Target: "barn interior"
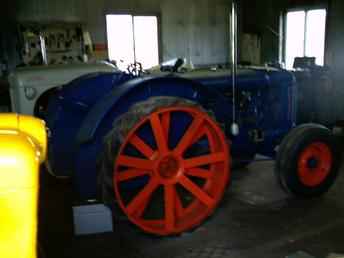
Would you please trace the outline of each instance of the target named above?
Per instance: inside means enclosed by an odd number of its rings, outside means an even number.
[[[0,221],[0,258],[98,257],[189,258],[195,257],[224,258],[241,257],[344,258],[344,215],[342,161],[344,130],[344,74],[342,70],[344,66],[344,2],[339,0],[100,0],[4,0],[0,8],[0,160],[0,199],[0,214],[11,214],[13,207],[22,207],[18,221],[30,223],[28,214],[35,213],[30,240],[21,230],[15,238],[11,234],[22,226],[5,216]],[[7,157],[14,142],[5,143],[12,129],[30,139],[37,157],[46,156],[30,175],[36,179],[38,194],[30,207],[24,206],[25,200],[18,201],[16,194],[25,188],[12,187],[8,193],[7,186],[22,181],[32,165],[20,167],[20,173],[13,173],[19,161],[9,164]],[[33,117],[44,123],[43,143],[36,141],[34,126],[27,130],[22,129],[20,117]],[[23,254],[32,249],[31,255],[17,257],[16,248]],[[12,172],[15,181],[5,184]],[[2,226],[10,225],[9,231],[1,230]],[[15,127],[11,115],[18,119]],[[16,155],[29,155],[19,150]]]

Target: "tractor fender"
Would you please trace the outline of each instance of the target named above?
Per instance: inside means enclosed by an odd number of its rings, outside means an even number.
[[[231,112],[232,108],[231,104],[219,91],[212,87],[205,86],[198,82],[173,75],[159,77],[141,77],[130,80],[116,87],[96,103],[88,113],[79,129],[76,140],[79,146],[86,143],[92,142],[96,136],[97,131],[102,125],[103,121],[108,119],[113,120],[120,115],[128,111],[129,107],[139,101],[142,101],[154,96],[172,96],[184,98],[192,100],[200,104],[207,109],[211,109],[214,113],[219,122],[223,123],[230,120]],[[109,113],[111,113],[109,118]]]

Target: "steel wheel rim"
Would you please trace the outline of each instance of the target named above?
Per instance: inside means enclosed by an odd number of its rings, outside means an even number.
[[[213,212],[223,195],[229,179],[230,157],[226,138],[221,129],[207,114],[195,107],[170,107],[160,109],[143,118],[129,133],[121,146],[115,162],[114,174],[113,178],[116,198],[120,206],[131,222],[147,232],[160,235],[170,235],[184,232],[198,225]],[[170,150],[167,145],[172,112],[185,112],[193,118],[191,123],[175,148]],[[148,220],[143,217],[151,199],[158,187],[163,187],[164,213],[163,219]],[[122,194],[119,184],[142,176],[149,176],[148,183],[129,202],[125,203],[122,198]],[[183,158],[185,151],[202,137],[206,137],[209,145],[209,154],[194,157],[187,159]],[[146,123],[150,123],[158,148],[154,149],[136,135],[137,131]],[[123,155],[123,151],[129,143],[144,155],[146,159],[135,159]],[[177,185],[190,192],[194,198],[186,207],[182,203],[177,189]],[[204,184],[200,187],[192,181],[189,177],[198,177],[204,179]],[[206,170],[200,167],[205,165],[210,167]],[[123,166],[127,168],[120,171]]]
[[[301,183],[309,187],[315,187],[321,184],[327,178],[330,173],[333,161],[331,149],[325,144],[320,142],[316,142],[311,144],[304,149],[300,156],[298,163],[298,173]]]

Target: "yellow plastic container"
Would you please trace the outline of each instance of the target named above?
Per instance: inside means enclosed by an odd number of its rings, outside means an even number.
[[[39,166],[45,159],[47,146],[47,137],[44,122],[38,119],[27,116],[21,116],[14,114],[0,114],[0,258],[35,258],[37,245],[37,218],[39,179]]]

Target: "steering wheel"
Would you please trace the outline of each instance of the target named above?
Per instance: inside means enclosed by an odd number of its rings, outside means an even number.
[[[143,72],[143,68],[142,63],[138,62],[134,62],[134,63],[128,65],[127,70],[129,73],[134,75],[137,76],[141,75]]]

